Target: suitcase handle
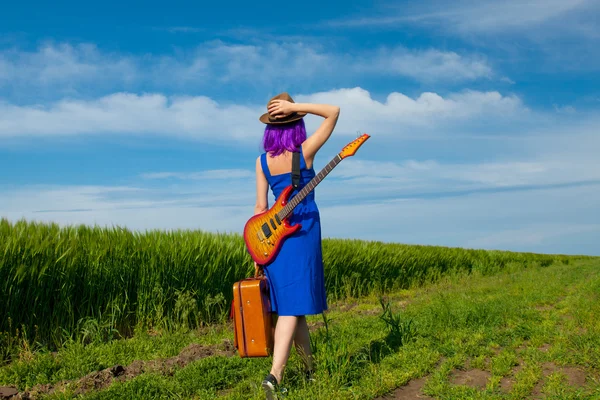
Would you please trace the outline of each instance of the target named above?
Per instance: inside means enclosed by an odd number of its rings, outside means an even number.
[[[257,278],[265,275],[264,272],[263,266],[256,263],[254,263],[255,267],[255,271],[254,278]]]

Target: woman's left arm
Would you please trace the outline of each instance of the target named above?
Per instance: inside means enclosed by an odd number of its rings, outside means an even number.
[[[268,207],[268,183],[266,178],[262,170],[260,157],[258,157],[256,163],[256,201],[254,215],[267,211]]]

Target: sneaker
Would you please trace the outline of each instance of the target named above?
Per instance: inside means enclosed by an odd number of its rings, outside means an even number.
[[[314,377],[314,373],[312,370],[308,370],[306,371],[305,372],[305,380],[309,383],[313,383],[316,381]]]
[[[281,398],[277,396],[280,395],[282,399],[287,390],[279,387],[276,377],[272,374],[268,374],[262,382],[262,386],[265,392],[267,400],[278,400]]]

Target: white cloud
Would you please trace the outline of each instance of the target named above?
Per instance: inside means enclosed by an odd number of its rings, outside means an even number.
[[[16,49],[11,49],[0,52],[0,87],[16,85],[31,86],[61,86],[62,91],[76,90],[87,84],[98,84],[98,79],[102,82],[115,82],[128,83],[138,78],[138,68],[135,60],[131,57],[102,52],[95,45],[86,43],[75,45],[64,43],[60,44],[47,44],[40,46],[36,52],[23,51]]]
[[[468,0],[453,2],[438,0],[427,0],[415,3],[387,1],[374,8],[372,12],[333,20],[325,23],[333,29],[343,28],[384,31],[388,30],[407,31],[414,29],[421,30],[438,38],[452,36],[457,37],[476,48],[483,49],[493,62],[495,70],[509,68],[512,75],[519,75],[519,70],[529,72],[540,72],[545,75],[551,72],[597,71],[600,62],[597,50],[600,39],[600,26],[597,21],[600,10],[600,2],[596,0],[508,0],[504,1],[488,0]],[[509,84],[513,83],[511,77],[502,76],[496,70],[493,77]],[[476,57],[471,56],[472,72],[480,70]],[[489,77],[486,73],[480,77]]]
[[[552,20],[576,10],[584,10],[586,5],[592,3],[587,0],[544,0],[528,1],[510,0],[502,2],[489,1],[464,3],[452,8],[448,12],[440,13],[439,18],[447,20],[459,30],[471,32],[479,32],[502,31],[508,29],[529,29],[545,22]]]
[[[433,49],[411,50],[401,47],[370,49],[356,54],[341,53],[334,48],[300,42],[268,42],[260,44],[230,44],[220,41],[204,42],[191,50],[178,51],[174,54],[157,54],[135,55],[106,52],[91,44],[48,43],[41,46],[35,51],[23,51],[16,48],[0,51],[0,88],[11,89],[19,96],[26,90],[34,92],[33,88],[48,88],[43,94],[64,93],[77,95],[127,89],[163,90],[167,88],[176,88],[180,90],[213,87],[217,84],[236,82],[269,90],[278,90],[281,82],[321,82],[325,80],[345,78],[348,82],[367,73],[374,76],[383,75],[404,76],[420,81],[467,81],[494,76],[492,68],[483,57]]]
[[[197,87],[213,86],[217,83],[240,81],[255,84],[263,84],[290,78],[309,78],[329,66],[334,59],[317,48],[300,43],[273,43],[260,46],[250,45],[231,45],[218,41],[204,43],[191,50],[179,51],[174,54],[156,54],[136,55],[102,52],[96,45],[86,43],[77,45],[48,43],[41,46],[35,51],[24,51],[17,49],[0,51],[0,87],[52,87],[62,93],[79,93],[94,90],[134,87],[155,88],[177,87],[184,88],[191,84]]]
[[[507,32],[511,30],[530,30],[549,22],[563,23],[562,30],[568,29],[574,32],[587,33],[575,25],[564,26],[565,17],[572,17],[585,18],[587,13],[595,10],[598,3],[594,0],[534,0],[530,1],[508,0],[500,2],[492,0],[469,0],[451,3],[438,1],[429,1],[408,7],[401,5],[388,6],[384,15],[369,17],[363,17],[333,21],[329,24],[336,26],[356,27],[375,26],[400,26],[407,23],[413,23],[427,25],[434,23],[440,23],[451,29],[464,33],[489,33]],[[590,25],[584,25],[588,28],[593,28],[597,35],[598,29]]]
[[[385,72],[391,75],[407,76],[419,81],[468,81],[483,78],[491,78],[493,74],[492,68],[483,57],[473,56],[462,56],[454,52],[431,49],[420,51],[400,47],[393,49],[380,49],[375,57],[369,57],[369,61],[358,67],[359,70],[364,70],[375,74]]]
[[[401,133],[407,128],[431,128],[435,126],[439,128],[444,124],[459,121],[463,122],[482,118],[495,119],[517,119],[527,114],[528,110],[517,96],[513,95],[505,96],[496,91],[484,92],[469,90],[450,94],[444,97],[436,93],[426,92],[415,98],[396,92],[390,93],[383,102],[373,99],[367,90],[356,88],[335,90],[307,95],[298,96],[297,101],[334,104],[341,106],[341,115],[337,131],[353,135],[357,129],[365,129],[382,134],[394,134],[398,137],[406,135]]]
[[[471,138],[457,137],[451,132],[444,138],[439,137],[419,140],[419,156],[401,149],[406,141],[402,139],[381,144],[375,141],[367,142],[357,158],[342,162],[331,175],[333,179],[321,188],[319,196],[339,196],[350,199],[397,198],[427,198],[433,196],[453,196],[486,191],[497,191],[564,186],[574,186],[600,182],[600,162],[596,153],[600,143],[598,128],[600,122],[596,116],[578,115],[579,121],[563,120],[559,122],[551,118],[533,130],[518,127],[511,140],[503,139],[491,141],[487,139],[475,141]],[[441,154],[445,160],[453,149],[461,149],[463,153],[453,154],[451,159],[461,161],[436,160],[434,154]],[[394,146],[404,159],[398,160],[394,150],[385,146]],[[446,146],[450,147],[449,152],[439,151]]]
[[[118,93],[95,100],[63,100],[48,106],[22,106],[0,103],[0,137],[19,137],[37,135],[124,134],[156,134],[214,141],[234,138],[256,140],[256,133],[264,127],[257,119],[264,111],[264,105],[253,106],[221,104],[205,96],[187,97],[169,97],[159,94],[143,94]],[[296,101],[303,102],[323,102],[340,105],[342,110],[337,132],[354,135],[357,126],[365,126],[381,135],[388,135],[397,132],[399,127],[430,127],[454,121],[516,117],[527,111],[517,96],[504,96],[497,92],[464,91],[443,97],[435,93],[424,93],[413,99],[399,92],[390,93],[384,103],[374,100],[368,91],[360,88],[352,88],[306,95],[298,95]],[[314,129],[317,119],[307,119],[308,129]]]
[[[514,28],[528,29],[534,26],[550,22],[555,26],[564,25],[561,31],[568,30],[576,34],[582,34],[575,26],[571,25],[572,21],[564,21],[574,13],[576,20],[580,16],[584,17],[586,12],[591,11],[588,7],[593,5],[594,1],[584,0],[540,0],[532,2],[522,2],[514,0],[508,3],[506,7],[498,8],[490,3],[476,10],[471,15],[467,15],[457,22],[462,29],[478,31],[493,31]],[[469,24],[469,17],[473,18]],[[481,19],[476,22],[477,17]]]
[[[592,159],[586,159],[574,165],[573,160],[555,161],[543,158],[538,159],[534,157],[529,161],[509,161],[502,163],[479,163],[465,164],[441,163],[434,161],[421,162],[409,160],[401,163],[355,160],[340,164],[332,174],[329,182],[319,187],[319,198],[329,201],[340,198],[350,201],[363,201],[377,199],[404,199],[461,196],[472,193],[477,193],[528,190],[539,188],[549,188],[562,186],[571,187],[595,183],[600,185],[600,164]]]
[[[553,176],[549,173],[550,165],[538,162],[504,162],[468,164],[441,164],[435,160],[423,161],[409,160],[399,163],[389,161],[385,162],[373,161],[354,160],[339,166],[335,176],[347,179],[359,179],[364,182],[380,183],[385,182],[407,184],[419,182],[423,182],[429,185],[435,185],[437,190],[440,190],[439,182],[443,181],[455,183],[470,184],[476,184],[485,187],[505,187],[529,184],[546,184],[553,180]],[[600,179],[600,170],[594,175]],[[559,169],[562,165],[557,165],[555,169]]]
[[[436,93],[425,92],[415,98],[396,92],[389,93],[384,104],[373,99],[368,91],[358,88],[333,90],[299,97],[302,101],[314,102],[325,101],[335,104],[340,104],[349,108],[356,107],[368,112],[374,113],[374,118],[395,116],[400,119],[409,117],[414,121],[426,122],[426,119],[445,118],[463,118],[487,112],[496,113],[510,113],[523,110],[523,106],[519,98],[513,95],[505,96],[495,91],[484,92],[467,90],[462,92],[450,94],[445,98]]]
[[[346,76],[351,77],[368,73],[374,76],[384,75],[405,76],[420,81],[466,81],[493,77],[493,70],[484,57],[472,55],[460,55],[451,51],[409,49],[401,46],[393,47],[380,47],[376,49],[363,51],[358,54],[344,54],[318,47],[312,47],[302,43],[284,43],[259,46],[250,46],[244,45],[232,46],[221,44],[210,51],[211,63],[220,65],[224,80],[241,79],[275,82],[280,79],[295,80],[300,78],[311,79]]]
[[[118,93],[92,101],[64,100],[48,106],[18,106],[0,103],[0,137],[18,137],[32,135],[58,135],[103,134],[107,133],[122,134],[155,134],[181,136],[215,141],[249,136],[248,126],[257,125],[261,109],[234,105],[222,105],[206,97],[168,97],[158,94],[139,95],[124,93]]]

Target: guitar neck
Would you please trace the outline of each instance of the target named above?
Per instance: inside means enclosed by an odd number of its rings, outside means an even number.
[[[285,205],[277,215],[282,219],[288,217],[293,211],[296,206],[309,194],[310,194],[319,183],[341,162],[343,158],[339,154],[331,160],[313,179],[298,192],[298,194],[291,199],[286,206]]]

